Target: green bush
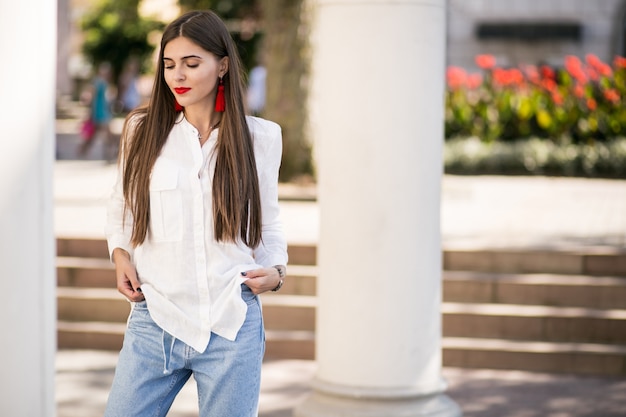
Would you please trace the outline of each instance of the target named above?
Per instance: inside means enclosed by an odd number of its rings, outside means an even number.
[[[620,137],[602,142],[598,141],[589,143],[555,142],[536,137],[507,141],[497,141],[489,143],[476,137],[452,138],[446,141],[444,151],[445,172],[451,174],[480,175],[532,175],[571,176],[626,179],[626,138]]]

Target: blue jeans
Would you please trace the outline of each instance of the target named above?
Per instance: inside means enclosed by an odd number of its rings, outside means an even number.
[[[234,342],[212,334],[209,344],[203,353],[198,352],[158,327],[151,318],[145,302],[135,303],[130,315],[104,417],[165,417],[176,396],[193,373],[198,389],[200,417],[248,417],[257,416],[261,368],[265,347],[265,338],[260,304],[258,299],[247,286],[242,285],[242,296],[248,306],[247,317]]]

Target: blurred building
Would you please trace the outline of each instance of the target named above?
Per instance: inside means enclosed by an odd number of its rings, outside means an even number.
[[[499,66],[545,63],[556,66],[562,65],[564,55],[575,55],[582,57],[589,53],[594,54],[606,62],[610,62],[615,55],[626,55],[626,0],[448,0],[448,15],[447,64],[475,70],[474,57],[478,54],[490,54],[495,56]]]

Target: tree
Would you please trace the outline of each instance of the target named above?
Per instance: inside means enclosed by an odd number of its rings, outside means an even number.
[[[304,0],[260,0],[262,5],[264,36],[264,52],[267,71],[267,90],[264,116],[279,123],[283,130],[283,158],[280,176],[282,181],[290,180],[299,176],[313,174],[311,147],[306,136],[307,108],[307,90],[305,81],[308,74],[309,62],[308,55],[308,26],[303,13]]]
[[[147,58],[151,56],[154,46],[149,43],[148,37],[151,32],[162,29],[164,24],[155,20],[139,16],[138,10],[139,0],[100,0],[91,12],[84,17],[82,24],[85,38],[82,48],[83,53],[91,62],[94,68],[105,62],[110,63],[112,69],[113,81],[116,85],[125,65],[131,58],[138,59],[145,70]]]

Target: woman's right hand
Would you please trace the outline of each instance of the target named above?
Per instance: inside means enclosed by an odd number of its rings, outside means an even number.
[[[113,252],[113,261],[115,266],[117,286],[117,290],[131,302],[139,302],[145,299],[140,287],[140,283],[138,279],[136,269],[130,259],[130,255],[122,249],[116,248]]]

